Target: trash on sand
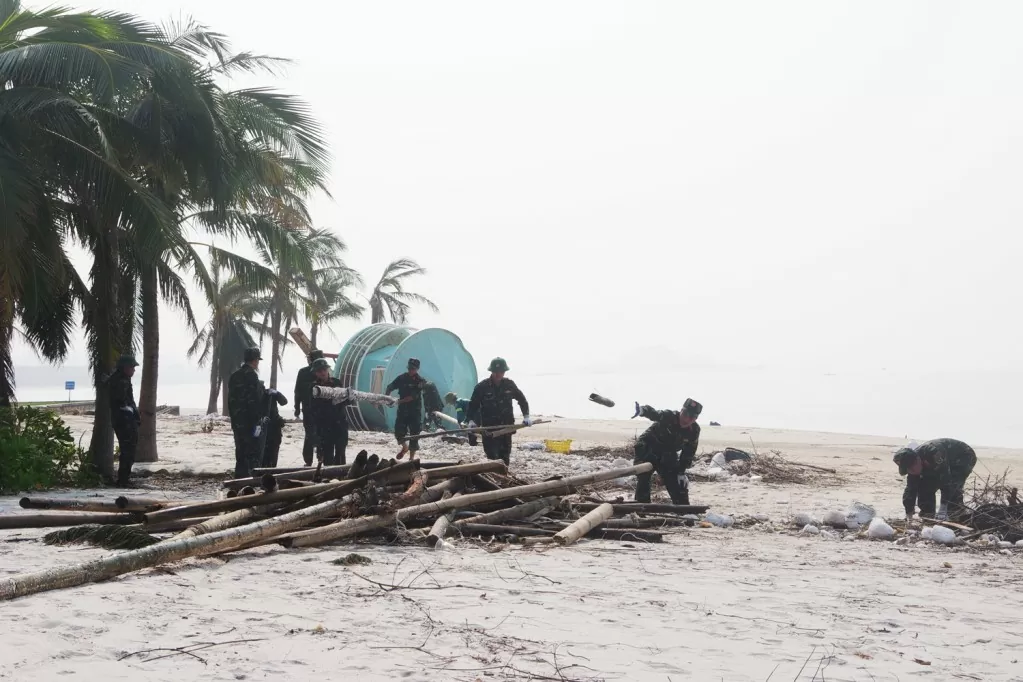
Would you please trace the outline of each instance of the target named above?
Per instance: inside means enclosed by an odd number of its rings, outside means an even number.
[[[871,520],[867,533],[868,537],[879,539],[891,539],[894,535],[894,530],[890,525],[886,523],[884,519],[880,517],[876,517]]]
[[[956,536],[953,530],[943,526],[933,526],[931,533],[931,540],[938,543],[945,544],[950,544],[955,541]]]
[[[707,513],[704,518],[708,522],[718,527],[725,527],[723,528],[731,527],[734,523],[733,517],[714,513]]]
[[[820,529],[816,526],[808,524],[801,529],[800,533],[806,535],[820,535]]]

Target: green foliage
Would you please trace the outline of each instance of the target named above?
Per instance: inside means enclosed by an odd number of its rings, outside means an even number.
[[[99,479],[88,462],[87,453],[76,444],[70,430],[57,414],[27,406],[0,408],[0,491],[7,492],[43,489],[58,486],[85,486],[98,483]]]
[[[337,558],[331,561],[332,564],[342,566],[348,566],[369,564],[373,561],[368,557],[355,553],[350,553],[345,556]]]
[[[138,549],[158,543],[160,539],[138,529],[115,525],[82,525],[48,533],[43,538],[44,543],[50,545],[89,544],[107,549],[122,549],[129,550]]]

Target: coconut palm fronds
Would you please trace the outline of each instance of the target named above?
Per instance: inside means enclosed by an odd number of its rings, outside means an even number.
[[[122,549],[129,550],[142,548],[156,543],[160,540],[145,532],[138,529],[114,525],[83,525],[49,533],[43,537],[43,543],[51,545],[89,544],[107,549]]]

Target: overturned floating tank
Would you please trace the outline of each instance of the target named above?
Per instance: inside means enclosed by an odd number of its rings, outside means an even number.
[[[477,372],[474,360],[457,335],[444,329],[434,328],[419,330],[403,326],[381,323],[366,327],[352,336],[338,354],[333,373],[345,385],[364,392],[383,393],[387,385],[406,370],[409,358],[417,358],[421,361],[420,374],[436,385],[441,396],[452,391],[463,397],[469,397],[477,381]],[[380,406],[360,402],[347,408],[350,427],[361,430],[393,430],[397,408]],[[447,414],[454,416],[454,407],[444,406]]]

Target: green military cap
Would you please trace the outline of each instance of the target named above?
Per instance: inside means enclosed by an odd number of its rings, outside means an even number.
[[[908,474],[909,467],[915,462],[918,455],[912,448],[901,448],[893,455],[893,462],[898,465],[900,477]]]
[[[421,366],[420,360],[416,358],[410,358],[407,365],[408,369],[419,369]]]
[[[328,360],[324,358],[318,358],[313,361],[311,366],[314,371],[323,368],[330,370],[330,364]]]
[[[508,365],[504,358],[500,357],[495,357],[491,362],[489,366],[487,371],[494,372],[505,372],[509,371]]]
[[[312,349],[309,354],[308,357],[309,362],[312,362],[316,360],[324,357],[324,351],[317,349]]]
[[[136,367],[140,365],[136,360],[135,356],[130,354],[122,354],[119,358],[116,364],[116,368],[131,367]]]
[[[699,417],[702,412],[703,405],[691,398],[687,398],[684,403],[682,410],[684,414],[693,418]]]
[[[449,392],[445,395],[444,400],[446,404],[455,404],[457,401],[457,394],[453,392]]]
[[[256,347],[251,347],[244,350],[243,361],[247,363],[256,360],[262,360],[260,348]]]

